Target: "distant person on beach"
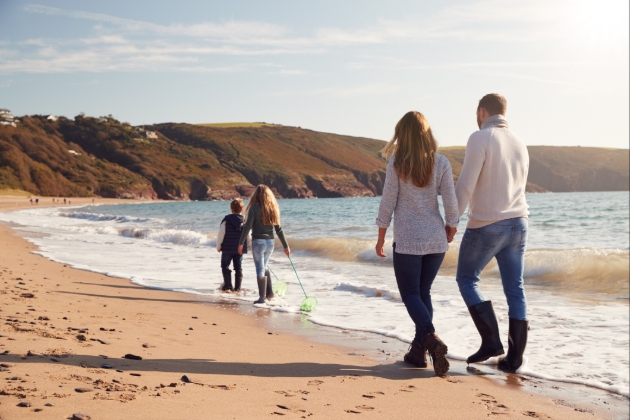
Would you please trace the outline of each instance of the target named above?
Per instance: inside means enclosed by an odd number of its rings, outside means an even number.
[[[431,287],[457,229],[459,221],[458,210],[450,163],[446,157],[436,152],[438,146],[427,121],[421,113],[411,110],[396,124],[394,137],[381,152],[389,159],[383,192],[376,223],[379,229],[376,250],[378,256],[385,257],[384,246],[386,233],[394,215],[393,260],[394,272],[402,300],[416,327],[415,337],[408,352],[404,357],[405,362],[421,367],[427,367],[426,350],[431,355],[436,376],[444,376],[450,367],[446,357],[447,345],[436,335],[433,323],[433,310],[430,292]],[[441,193],[446,217],[446,224],[439,211],[438,197]]]
[[[33,200],[34,199],[30,198],[30,205],[33,205]]]
[[[66,198],[64,198],[64,204],[66,204]]]
[[[480,100],[476,112],[479,131],[474,132],[468,140],[463,166],[456,188],[460,216],[469,208],[468,217],[469,221],[460,246],[458,267],[456,277],[460,292],[482,339],[480,350],[466,359],[468,363],[482,362],[492,357],[504,354],[497,321],[491,301],[486,300],[479,288],[480,273],[492,259],[496,258],[509,308],[509,344],[507,356],[499,361],[499,369],[513,372],[521,366],[528,335],[527,306],[523,282],[524,258],[528,235],[528,206],[525,195],[529,164],[528,151],[523,141],[509,129],[505,116],[507,105],[505,98],[497,94],[488,94]]]
[[[257,186],[250,199],[246,209],[246,216],[240,238],[238,250],[239,254],[243,253],[243,247],[251,229],[252,233],[252,254],[255,265],[259,292],[259,298],[255,303],[259,304],[274,297],[273,288],[270,272],[267,265],[274,248],[274,229],[283,246],[285,255],[290,256],[290,249],[280,223],[280,208],[273,193],[265,184]]]
[[[217,239],[217,251],[222,253],[221,266],[224,280],[222,290],[240,292],[243,277],[242,268],[242,253],[247,253],[247,244],[243,247],[242,252],[239,252],[239,242],[243,226],[243,214],[244,205],[241,200],[233,200],[230,204],[231,214],[225,216],[221,223]],[[230,265],[232,263],[235,274],[234,287],[232,285]]]
[[[37,197],[35,200],[35,204],[38,205],[39,204],[39,200]]]

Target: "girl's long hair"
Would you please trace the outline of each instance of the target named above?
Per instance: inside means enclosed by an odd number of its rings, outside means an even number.
[[[279,206],[273,193],[270,188],[265,185],[261,184],[256,187],[250,198],[249,202],[245,210],[245,217],[246,219],[250,208],[258,204],[262,210],[262,219],[264,225],[280,225],[280,213]]]
[[[399,177],[405,182],[409,180],[418,188],[425,188],[432,179],[436,152],[438,147],[437,142],[433,135],[427,120],[420,112],[410,111],[403,116],[396,126],[394,135],[391,141],[380,152],[387,158],[395,156],[394,166]]]

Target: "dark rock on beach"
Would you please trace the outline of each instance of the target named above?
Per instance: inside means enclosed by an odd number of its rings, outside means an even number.
[[[188,377],[187,375],[183,375],[181,378],[181,381],[185,383],[193,383],[193,380]]]
[[[133,360],[142,360],[142,357],[137,355],[131,354],[125,354],[123,357],[123,358]]]

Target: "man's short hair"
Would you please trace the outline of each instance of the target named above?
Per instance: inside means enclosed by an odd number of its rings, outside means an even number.
[[[495,93],[484,95],[484,97],[479,101],[478,109],[484,108],[491,115],[489,116],[500,114],[505,116],[507,108],[507,103],[506,99],[502,96]]]
[[[239,199],[236,199],[231,202],[230,207],[232,211],[233,212],[239,214],[243,212],[244,206],[243,201]]]

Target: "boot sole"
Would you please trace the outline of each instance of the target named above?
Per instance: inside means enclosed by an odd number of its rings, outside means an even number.
[[[472,359],[472,356],[467,359],[467,363],[469,364],[474,363],[478,363],[483,362],[487,360],[492,357],[496,357],[505,354],[504,348],[499,350],[496,350],[494,353],[490,354],[483,355],[482,357],[479,357]]]
[[[437,343],[434,350],[434,358],[433,362],[434,370],[437,376],[443,376],[449,371],[450,365],[446,357],[447,351],[448,353],[448,348],[445,344],[441,343]]]

